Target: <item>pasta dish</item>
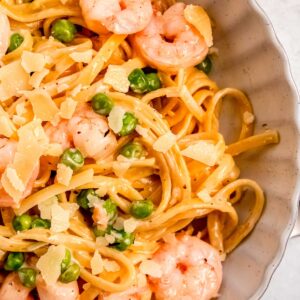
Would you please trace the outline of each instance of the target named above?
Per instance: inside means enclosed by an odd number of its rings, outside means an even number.
[[[0,5],[0,221],[0,300],[47,299],[163,300],[167,299],[204,300],[217,297],[222,283],[222,262],[250,233],[259,220],[264,207],[264,193],[256,181],[241,178],[235,157],[247,151],[279,142],[278,132],[270,130],[254,135],[255,116],[250,101],[243,92],[234,88],[221,88],[208,76],[221,53],[213,46],[212,21],[203,7],[167,0],[1,0]],[[231,99],[239,111],[241,127],[237,140],[227,144],[221,132],[220,120],[223,99]],[[237,207],[248,189],[252,193],[252,208],[239,214]]]

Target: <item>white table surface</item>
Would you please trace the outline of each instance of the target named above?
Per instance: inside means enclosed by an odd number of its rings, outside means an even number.
[[[300,90],[300,0],[257,0],[257,1],[267,14],[273,25],[276,33],[286,51],[289,58],[293,76],[298,87]],[[264,300],[300,300],[300,236],[290,239],[283,259],[279,267],[274,274],[270,284],[266,292],[262,298]],[[300,228],[300,221],[297,226]]]

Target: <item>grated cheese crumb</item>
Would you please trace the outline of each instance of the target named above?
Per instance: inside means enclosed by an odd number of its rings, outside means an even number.
[[[89,64],[87,63],[90,63],[93,57],[93,51],[94,50],[90,49],[82,52],[74,52],[68,55],[76,62]]]
[[[7,177],[15,189],[21,192],[24,192],[25,190],[25,186],[22,181],[19,177],[15,169],[9,166],[6,169],[6,171]]]
[[[56,283],[58,279],[61,274],[61,263],[65,256],[65,247],[61,245],[57,246],[52,245],[48,249],[48,250],[45,254],[41,256],[36,265],[36,267],[40,270],[42,278],[43,278],[46,283],[47,284],[51,285]]]
[[[249,125],[253,123],[255,119],[254,115],[251,113],[247,111],[245,112],[244,112],[243,116],[243,120],[245,124]]]
[[[40,210],[40,214],[41,218],[50,220],[51,218],[51,209],[53,205],[58,204],[58,198],[56,197],[52,197],[38,204],[38,209]]]
[[[129,91],[130,83],[128,79],[128,76],[126,68],[116,65],[109,65],[109,66],[105,75],[103,82],[113,87],[114,90],[119,92],[126,93]]]
[[[146,260],[142,261],[139,267],[139,269],[142,274],[149,275],[152,277],[157,278],[159,278],[163,275],[162,274],[161,266],[157,263],[151,260]]]
[[[118,217],[113,225],[113,228],[117,230],[125,229],[124,228],[124,223],[125,219],[121,217]]]
[[[137,220],[133,218],[130,218],[124,221],[124,230],[129,233],[133,233],[139,224],[139,220],[138,222]]]
[[[108,243],[109,244],[113,244],[114,243],[116,239],[113,235],[108,234],[104,234],[106,235],[104,236],[106,240]]]
[[[176,136],[171,132],[169,132],[160,137],[155,141],[153,145],[153,149],[159,152],[166,153],[176,142]]]
[[[108,192],[108,188],[106,186],[102,186],[98,188],[95,192],[99,197],[104,197]]]
[[[103,259],[103,265],[104,269],[108,272],[118,272],[120,269],[120,267],[118,263],[117,262],[106,259]]]
[[[103,272],[104,268],[104,264],[101,256],[97,250],[96,250],[90,262],[90,264],[93,276],[94,275],[98,275]]]
[[[30,74],[32,72],[41,72],[43,69],[46,63],[46,60],[44,55],[40,53],[35,53],[28,51],[23,51],[22,54],[21,60],[21,64],[25,71]]]
[[[109,126],[113,131],[115,133],[119,133],[121,130],[123,126],[123,118],[126,112],[125,109],[119,106],[114,106],[108,117],[108,122]]]
[[[70,216],[70,212],[67,210],[63,209],[60,205],[56,204],[53,204],[51,208],[51,231],[54,232],[62,232],[67,230],[68,229],[70,225],[69,220]]]
[[[73,115],[75,112],[78,102],[74,100],[70,97],[67,97],[65,101],[61,103],[60,110],[60,116],[65,119],[71,119]]]
[[[64,164],[58,164],[57,167],[57,174],[56,179],[57,177],[57,182],[66,186],[68,186],[69,185],[72,178],[73,172],[73,170],[69,167]]]

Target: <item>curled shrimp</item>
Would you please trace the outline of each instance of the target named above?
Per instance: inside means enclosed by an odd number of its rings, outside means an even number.
[[[17,149],[17,142],[12,140],[9,140],[5,138],[0,138],[0,158],[1,156],[0,165],[0,175],[1,177],[3,173],[8,165],[12,163]],[[17,205],[13,198],[8,195],[0,183],[0,207],[9,207]],[[39,168],[40,170],[39,163],[34,169],[33,173],[28,182],[22,198],[26,198],[31,192],[33,188],[34,182],[38,176],[39,174]]]
[[[107,31],[110,31],[117,34],[132,34],[142,30],[149,24],[153,12],[150,0],[109,0],[111,1],[103,0],[80,0],[80,5],[82,9],[83,17],[89,29],[101,34]]]
[[[197,65],[199,63],[205,58],[208,52],[208,47],[203,36],[188,24],[184,17],[184,10],[186,6],[184,3],[176,3],[167,10],[163,15],[159,14],[154,15],[149,25],[141,32],[134,35],[133,41],[141,56],[152,66],[160,70],[170,73],[176,73],[179,68],[186,68]]]
[[[9,46],[10,40],[10,24],[8,18],[4,13],[0,13],[0,33],[1,31],[0,40],[0,59],[6,53]]]
[[[166,299],[171,300],[179,299],[192,300],[207,300],[216,297],[222,281],[222,267],[220,257],[218,253],[213,247],[193,236],[184,235],[173,239],[175,240],[164,244],[153,257],[153,261],[160,265],[162,273],[160,278],[149,277],[150,283],[154,291],[157,300],[162,300]]]
[[[32,299],[30,295],[29,296],[31,289],[24,287],[21,282],[17,273],[16,272],[12,272],[6,277],[1,287],[0,292],[0,299],[3,300],[28,300]]]
[[[133,287],[123,292],[110,294],[111,295],[105,296],[104,295],[103,300],[142,300],[142,295],[148,292],[148,289],[144,288]]]
[[[40,300],[51,300],[55,299],[72,300],[77,300],[79,296],[79,290],[77,281],[73,281],[69,283],[65,283],[57,282],[55,284],[51,285],[46,284],[44,280],[40,277],[37,280],[36,286]]]
[[[46,125],[45,130],[51,142],[61,144],[64,150],[72,145],[73,145],[86,157],[92,158],[96,160],[107,157],[117,145],[116,137],[109,129],[106,118],[97,114],[86,104],[85,104],[78,107],[75,113],[69,121],[63,120],[56,126],[51,125],[50,123]]]

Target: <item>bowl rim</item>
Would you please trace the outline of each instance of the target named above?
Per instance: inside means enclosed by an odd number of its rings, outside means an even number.
[[[291,65],[286,51],[283,45],[277,35],[274,27],[266,12],[259,3],[258,0],[248,0],[251,7],[265,24],[266,30],[273,45],[280,55],[280,59],[284,62],[283,71],[283,75],[291,90],[296,101],[294,101],[294,118],[293,120],[296,126],[298,139],[297,140],[296,169],[296,183],[291,200],[291,218],[289,223],[283,232],[280,239],[279,248],[271,263],[264,272],[264,277],[259,287],[256,292],[254,292],[250,299],[261,299],[265,293],[277,268],[278,268],[282,260],[291,234],[297,219],[300,200],[300,151],[298,151],[300,148],[300,95],[291,70]]]

